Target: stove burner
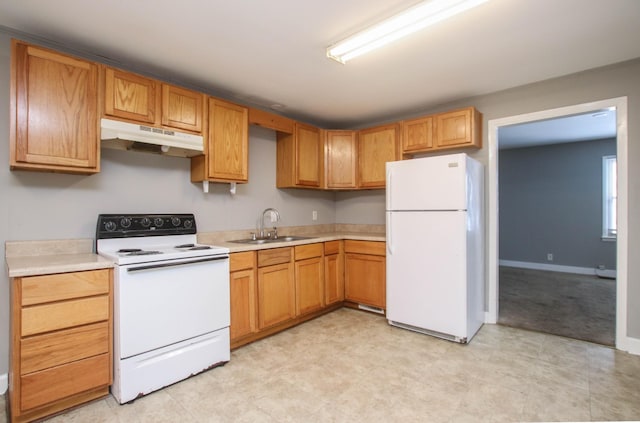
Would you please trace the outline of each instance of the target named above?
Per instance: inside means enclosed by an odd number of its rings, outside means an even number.
[[[212,247],[208,245],[202,245],[198,246],[194,246],[188,249],[191,250],[202,250],[211,249]]]
[[[153,251],[140,250],[136,251],[133,251],[126,254],[127,256],[131,256],[148,255],[161,254],[161,252],[159,251]]]
[[[189,244],[183,244],[175,246],[175,248],[179,249],[182,248],[191,248],[195,246],[195,244],[191,243],[187,243]]]
[[[117,253],[130,253],[143,251],[141,249],[137,248],[125,248],[118,250]]]

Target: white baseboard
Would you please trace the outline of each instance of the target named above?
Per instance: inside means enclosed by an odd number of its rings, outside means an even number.
[[[536,270],[542,270],[567,273],[590,275],[597,275],[615,279],[617,271],[609,269],[601,270],[594,268],[581,267],[542,263],[526,262],[506,260],[499,260],[499,265],[502,266],[521,268]]]
[[[636,355],[640,355],[640,339],[636,338],[627,337],[621,341],[623,342],[617,342],[616,348],[627,352]]]
[[[8,375],[6,374],[0,374],[0,395],[2,395],[7,391],[8,387]]]
[[[491,314],[487,311],[485,311],[484,323],[489,324],[497,324],[496,319],[492,318]]]

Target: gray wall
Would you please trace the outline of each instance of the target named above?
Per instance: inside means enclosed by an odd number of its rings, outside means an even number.
[[[189,159],[159,156],[151,154],[102,149],[101,173],[90,176],[84,176],[9,170],[9,85],[10,37],[0,31],[0,257],[5,255],[5,240],[94,238],[98,213],[116,213],[153,212],[166,213],[195,212],[199,231],[240,230],[252,231],[262,210],[268,206],[279,209],[282,220],[279,226],[290,226],[335,223],[335,193],[306,190],[275,189],[276,143],[275,132],[259,127],[250,127],[249,184],[237,185],[237,195],[229,195],[229,184],[212,184],[208,194],[203,193],[201,185],[190,183]],[[6,373],[8,368],[9,332],[9,282],[4,270],[0,275],[0,374]],[[318,211],[318,221],[312,221],[312,210]]]
[[[594,69],[562,77],[444,104],[437,108],[419,110],[410,115],[389,116],[388,121],[419,116],[423,114],[438,112],[457,107],[474,106],[483,113],[483,143],[487,144],[487,121],[495,119],[624,96],[628,98],[628,157],[629,167],[627,176],[629,183],[627,195],[628,201],[628,298],[627,335],[640,340],[640,218],[640,185],[636,182],[640,180],[640,58],[630,61],[606,67]],[[336,195],[336,221],[343,223],[356,223],[364,220],[370,223],[384,224],[384,216],[378,212],[384,208],[384,193],[380,192],[377,196],[368,198],[369,206],[366,210],[358,205],[357,200],[358,193],[343,192]],[[470,155],[486,165],[488,161],[488,148],[484,148]],[[423,88],[426,96],[430,87],[426,83]],[[371,125],[384,122],[371,122]]]
[[[501,150],[499,165],[499,258],[505,260],[594,268],[601,263],[608,269],[616,269],[616,242],[601,241],[602,227],[602,156],[616,154],[616,139],[548,145],[547,146]],[[553,253],[553,262],[547,261],[547,253]]]
[[[196,212],[200,231],[252,228],[259,212],[270,205],[279,208],[285,225],[311,224],[311,210],[318,210],[319,219],[316,223],[361,223],[384,224],[384,191],[331,193],[275,189],[275,135],[271,132],[252,127],[250,150],[250,184],[239,187],[236,197],[229,196],[226,185],[215,188],[208,194],[203,194],[198,185],[189,183],[188,160],[103,150],[102,173],[88,177],[8,171],[9,63],[9,35],[0,32],[0,100],[0,133],[0,255],[4,256],[4,240],[15,240],[93,237],[96,214],[114,211]],[[629,245],[628,335],[640,339],[640,221],[636,218],[640,213],[640,174],[640,59],[630,62],[446,104],[436,109],[418,110],[410,116],[390,116],[389,121],[470,105],[477,107],[484,115],[484,139],[486,144],[486,124],[487,120],[620,96],[629,96]],[[8,366],[8,280],[5,274],[0,274],[0,373],[6,373]],[[486,164],[488,152],[485,148],[471,155]],[[41,216],[42,210],[50,214],[44,220]],[[425,97],[430,87],[424,84]]]

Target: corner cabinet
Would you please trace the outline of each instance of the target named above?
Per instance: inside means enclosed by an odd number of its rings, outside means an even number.
[[[248,182],[248,108],[232,103],[210,97],[208,107],[209,112],[208,127],[208,135],[205,148],[205,154],[191,159],[191,182],[209,181],[220,182],[235,182],[244,183]]]
[[[400,125],[394,123],[361,130],[358,133],[359,186],[361,188],[369,189],[374,188],[385,188],[386,182],[385,166],[386,162],[395,161],[400,159],[398,143]]]
[[[10,169],[18,169],[83,174],[99,173],[98,106],[98,64],[35,46],[16,40],[12,40],[11,84],[10,107]]]
[[[277,188],[292,188],[296,187],[307,188],[321,188],[322,182],[323,146],[320,129],[312,126],[295,122],[294,127],[294,134],[289,134],[281,132],[277,132],[277,149],[276,182]]]
[[[112,377],[112,269],[86,271],[14,278],[11,282],[11,353],[9,394],[11,417],[14,422],[32,421],[109,394]]]
[[[325,132],[325,188],[332,189],[357,189],[357,172],[358,168],[356,131],[329,130]]]
[[[345,299],[352,302],[382,309],[386,309],[386,244],[382,242],[347,240],[345,242]]]

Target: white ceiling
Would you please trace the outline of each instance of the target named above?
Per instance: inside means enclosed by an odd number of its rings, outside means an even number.
[[[610,138],[615,138],[617,134],[616,115],[615,110],[596,110],[592,112],[570,116],[531,122],[521,124],[499,127],[498,140],[499,149],[519,148],[582,141],[587,141]]]
[[[452,101],[640,57],[640,0],[495,0],[343,65],[326,58],[325,48],[354,31],[417,2],[413,0],[235,0],[122,0],[100,1],[72,0],[1,0],[0,5],[0,25],[64,45],[78,51],[98,54],[132,68],[199,88],[227,99],[269,107],[278,104],[282,114],[328,128],[356,127],[418,112]]]

